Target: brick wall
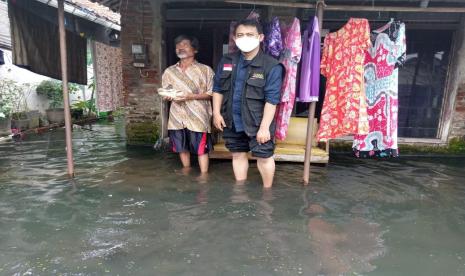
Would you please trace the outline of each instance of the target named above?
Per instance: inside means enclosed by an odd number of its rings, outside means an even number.
[[[457,91],[457,95],[455,105],[451,127],[451,130],[449,138],[460,137],[465,137],[465,83],[462,83],[459,87]],[[465,79],[465,75],[463,78]]]
[[[457,31],[455,35],[456,44],[455,47],[456,51],[454,54],[454,59],[455,66],[453,66],[448,70],[453,70],[453,72],[450,72],[455,84],[453,87],[456,89],[456,93],[453,98],[454,102],[452,106],[451,119],[448,140],[458,137],[461,138],[465,138],[465,16],[462,16],[461,25]]]
[[[148,145],[153,144],[158,137],[160,126],[160,100],[156,93],[161,81],[160,68],[160,47],[162,24],[159,1],[153,1],[145,0],[132,3],[127,5],[123,4],[121,15],[121,23],[122,27],[121,36],[121,45],[123,57],[123,87],[125,95],[126,108],[126,125],[127,143],[131,145]],[[140,70],[132,65],[133,57],[132,59],[131,48],[132,43],[144,43],[148,45],[150,62],[147,68]]]

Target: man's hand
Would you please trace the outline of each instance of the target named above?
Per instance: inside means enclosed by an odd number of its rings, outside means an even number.
[[[262,128],[261,127],[257,133],[256,138],[256,139],[259,144],[263,144],[269,141],[271,138],[270,132],[268,128],[264,129]]]
[[[170,97],[163,96],[162,99],[166,101],[173,101],[173,99],[174,98]]]
[[[177,96],[172,100],[176,102],[181,102],[191,100],[193,99],[192,94],[186,93],[182,93],[184,94],[181,94]]]
[[[223,131],[223,128],[226,127],[226,123],[225,123],[224,119],[221,114],[213,114],[213,122],[215,127],[220,130]]]

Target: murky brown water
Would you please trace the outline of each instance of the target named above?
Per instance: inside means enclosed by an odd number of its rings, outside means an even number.
[[[65,174],[64,131],[58,130],[39,136],[26,137],[22,142],[0,144],[0,275],[340,275],[465,275],[465,159],[449,159],[403,158],[390,161],[360,160],[336,155],[326,167],[312,167],[312,186],[303,188],[299,182],[303,166],[292,164],[278,164],[275,186],[271,192],[263,192],[256,168],[251,168],[249,182],[244,186],[235,185],[229,162],[213,162],[209,179],[200,179],[195,169],[187,176],[178,171],[178,161],[175,155],[155,153],[150,149],[127,149],[120,129],[110,125],[94,125],[93,131],[74,130],[76,178],[68,181]]]

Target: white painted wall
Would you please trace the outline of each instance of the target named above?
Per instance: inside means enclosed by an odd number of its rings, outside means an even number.
[[[27,108],[30,110],[37,110],[44,114],[49,105],[48,98],[36,94],[35,88],[41,81],[51,79],[48,77],[37,74],[25,69],[19,67],[12,64],[12,55],[11,51],[2,49],[5,59],[5,64],[0,66],[0,78],[5,78],[13,80],[21,84],[30,84],[30,89],[24,92],[26,98]],[[72,103],[84,98],[87,100],[91,98],[91,91],[86,86],[80,85],[82,91],[78,91],[75,93],[70,95],[70,102]],[[90,65],[87,71],[89,81],[93,75],[93,69]]]

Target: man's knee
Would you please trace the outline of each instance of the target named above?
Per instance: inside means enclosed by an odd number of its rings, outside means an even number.
[[[232,155],[233,159],[243,159],[248,158],[247,156],[247,152],[232,152]]]
[[[266,164],[270,163],[274,163],[274,159],[273,156],[269,156],[271,157],[257,157],[257,162],[259,163]]]

